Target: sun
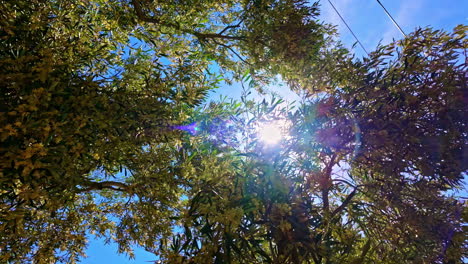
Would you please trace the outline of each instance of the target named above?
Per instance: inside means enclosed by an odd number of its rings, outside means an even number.
[[[275,121],[271,121],[260,124],[259,125],[257,129],[257,134],[258,138],[266,144],[269,145],[274,145],[279,143],[286,135],[286,124],[285,120],[273,120]]]

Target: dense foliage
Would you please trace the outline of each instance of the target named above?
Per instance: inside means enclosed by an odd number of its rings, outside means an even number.
[[[131,247],[138,245],[155,254],[163,263],[462,263],[467,254],[466,234],[467,206],[451,196],[468,170],[467,47],[466,26],[458,26],[451,34],[430,29],[418,30],[400,42],[381,47],[363,60],[354,59],[335,39],[333,27],[317,22],[318,5],[299,0],[204,1],[89,0],[33,1],[0,1],[0,231],[0,263],[73,263],[83,256],[87,240],[97,236],[118,243],[120,252],[131,254]],[[255,102],[244,96],[238,101],[205,102],[209,91],[219,86],[221,82],[246,81],[257,90],[279,75],[292,89],[308,92],[308,98],[295,108],[276,98]],[[288,135],[278,145],[268,146],[257,137],[258,125],[280,119]]]

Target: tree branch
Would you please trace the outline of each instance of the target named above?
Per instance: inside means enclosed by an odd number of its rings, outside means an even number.
[[[354,188],[356,188],[356,186],[348,181],[347,181],[343,179],[334,179],[331,181],[336,182],[341,182],[346,184]]]
[[[239,22],[238,24],[234,25],[229,25],[227,26],[222,30],[217,34],[222,34],[226,31],[233,28],[237,28],[240,27],[240,26],[244,20],[246,18],[242,18]]]
[[[341,205],[332,212],[331,216],[332,218],[343,210],[350,202],[357,192],[357,186],[346,198]]]
[[[371,241],[369,238],[365,245],[364,244],[361,250],[361,254],[358,258],[351,262],[353,264],[365,263],[364,262],[365,257],[369,251],[371,245]]]
[[[94,190],[98,190],[109,189],[122,192],[130,192],[130,186],[126,184],[120,182],[110,181],[96,182],[88,181],[90,182],[85,182],[79,185],[81,185],[87,188],[77,190],[80,192],[88,192]]]
[[[218,39],[237,40],[244,40],[247,39],[243,36],[236,36],[224,35],[216,33],[203,33],[195,31],[184,31],[184,32],[192,34],[201,40],[206,39]]]
[[[135,12],[138,18],[139,19],[145,22],[152,23],[174,28],[183,32],[193,35],[202,41],[205,39],[218,39],[239,40],[243,40],[247,39],[243,36],[235,36],[223,35],[222,33],[228,29],[237,27],[240,25],[228,26],[219,33],[203,33],[192,30],[182,28],[179,23],[173,23],[167,22],[155,17],[151,17],[146,15],[143,9],[139,0],[131,0],[131,2],[134,7]]]
[[[230,46],[223,43],[220,43],[215,40],[213,40],[216,44],[226,48],[230,51],[238,58],[243,62],[249,65],[252,65],[248,62]]]
[[[323,208],[326,214],[330,213],[329,212],[329,200],[328,198],[330,186],[332,169],[335,163],[335,160],[338,154],[334,153],[331,158],[329,163],[325,169],[325,171],[323,177],[325,177],[325,179],[323,179],[322,188],[322,194]]]

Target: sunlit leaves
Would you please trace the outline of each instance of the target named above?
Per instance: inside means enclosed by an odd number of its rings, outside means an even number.
[[[338,66],[347,65],[350,72],[337,76],[329,74],[333,81],[344,86],[328,90],[303,104],[295,111],[285,111],[292,124],[288,139],[267,152],[251,127],[262,120],[272,120],[281,107],[265,100],[257,103],[244,98],[231,120],[234,127],[241,127],[239,133],[241,140],[234,141],[222,150],[238,154],[232,158],[232,167],[226,166],[225,173],[236,184],[225,189],[218,185],[207,184],[193,197],[187,213],[192,222],[186,218],[181,223],[185,231],[180,233],[176,257],[183,263],[197,262],[266,263],[373,263],[452,262],[460,264],[467,244],[461,241],[464,205],[444,192],[451,187],[448,182],[455,186],[466,171],[462,159],[434,159],[430,156],[438,152],[442,155],[453,155],[465,147],[458,136],[464,134],[465,121],[460,115],[464,110],[459,104],[456,93],[463,93],[465,89],[463,78],[465,64],[455,61],[447,64],[446,58],[456,59],[463,46],[461,42],[452,42],[454,50],[442,52],[439,48],[456,37],[425,30],[414,33],[402,46],[418,41],[419,36],[429,37],[434,42],[432,60],[411,64],[404,63],[424,54],[406,50],[400,53],[397,44],[382,48],[363,62],[349,60]],[[230,212],[224,216],[239,219],[230,213],[240,204],[244,214],[240,222],[234,221],[227,226],[226,219],[219,220],[218,213]],[[426,137],[446,133],[454,142],[441,141],[436,149]],[[421,170],[421,164],[452,169],[448,171]],[[441,113],[452,113],[449,123],[437,117]],[[427,68],[436,69],[436,64],[441,75],[426,74]],[[395,55],[395,60],[386,65],[385,56]],[[204,151],[222,156],[222,152],[213,152],[212,146]],[[354,78],[339,79],[348,74]],[[440,131],[440,125],[448,131]],[[237,142],[245,145],[238,147]]]
[[[466,27],[458,26],[453,34],[426,29],[417,31],[401,42],[380,48],[362,61],[356,60],[334,40],[334,28],[317,22],[318,5],[296,0],[236,1],[146,1],[69,0],[65,1],[25,1],[1,2],[0,89],[0,262],[25,263],[76,262],[83,254],[87,239],[93,234],[118,244],[120,253],[132,254],[132,246],[139,245],[169,263],[363,263],[460,262],[464,243],[461,222],[466,220],[466,207],[443,193],[458,185],[466,167],[466,65],[462,60],[466,47]],[[208,92],[224,82],[242,80],[262,92],[262,85],[279,76],[297,90],[306,90],[309,97],[295,109],[278,98],[256,102],[243,95],[240,101],[228,100],[206,103]],[[268,147],[258,136],[258,126],[285,120],[285,136],[276,144]]]

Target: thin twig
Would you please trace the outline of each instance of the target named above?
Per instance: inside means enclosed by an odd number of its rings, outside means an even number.
[[[80,192],[88,192],[94,190],[98,190],[109,189],[117,191],[125,192],[129,192],[130,186],[126,184],[119,182],[112,181],[96,182],[89,181],[81,184],[87,188],[77,190]]]

